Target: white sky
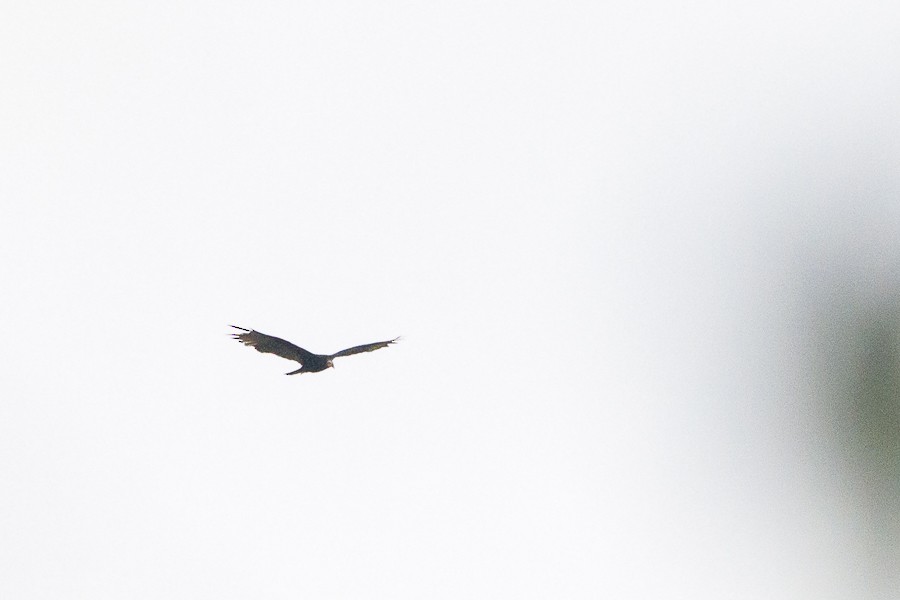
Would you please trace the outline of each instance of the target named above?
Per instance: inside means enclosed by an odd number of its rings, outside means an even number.
[[[848,598],[887,589],[897,553],[876,559],[858,521],[861,491],[843,487],[849,476],[828,466],[829,447],[803,428],[804,393],[779,368],[804,354],[792,278],[825,256],[868,281],[872,299],[895,289],[900,225],[900,19],[892,2],[248,2],[39,2],[18,2],[0,9],[0,268],[4,341],[0,354],[0,598]],[[228,323],[259,329],[320,353],[403,335],[398,346],[341,360],[325,373],[285,378],[294,363],[243,348],[228,338]]]

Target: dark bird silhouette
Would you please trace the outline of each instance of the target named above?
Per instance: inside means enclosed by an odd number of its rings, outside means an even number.
[[[232,325],[230,326],[246,333],[232,333],[232,337],[245,345],[255,348],[258,352],[269,353],[300,363],[302,368],[285,374],[290,375],[309,372],[318,372],[334,367],[332,360],[336,358],[365,352],[369,352],[386,347],[395,342],[400,338],[351,347],[330,355],[315,354],[297,346],[285,340],[253,330]]]

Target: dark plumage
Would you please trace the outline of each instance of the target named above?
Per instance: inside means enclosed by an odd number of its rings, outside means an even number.
[[[364,352],[370,352],[387,346],[396,342],[399,338],[352,347],[330,355],[321,355],[312,353],[285,340],[259,332],[232,325],[231,326],[246,333],[231,334],[233,338],[248,346],[255,348],[258,352],[269,353],[300,363],[302,368],[285,374],[290,375],[309,372],[319,372],[334,366],[332,362],[334,358],[346,356]]]

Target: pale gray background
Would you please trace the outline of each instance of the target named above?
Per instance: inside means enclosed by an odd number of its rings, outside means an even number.
[[[0,597],[11,598],[891,598],[898,586],[897,305],[900,221],[900,23],[893,2],[178,2],[17,2],[0,10],[0,279],[0,393]],[[294,364],[244,348],[227,338],[229,323],[257,328],[322,353],[403,334],[400,345],[340,361],[324,374],[284,377]]]

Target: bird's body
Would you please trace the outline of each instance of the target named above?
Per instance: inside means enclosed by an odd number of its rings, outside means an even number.
[[[274,354],[301,364],[301,368],[286,374],[289,375],[300,374],[310,372],[319,372],[333,367],[333,359],[339,357],[377,350],[396,342],[400,338],[352,347],[330,355],[315,354],[297,346],[285,340],[259,332],[232,325],[230,326],[246,333],[231,334],[233,338],[248,346],[253,347],[260,352]]]

